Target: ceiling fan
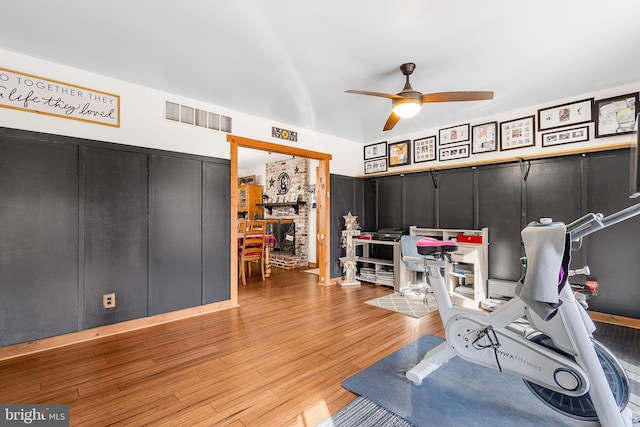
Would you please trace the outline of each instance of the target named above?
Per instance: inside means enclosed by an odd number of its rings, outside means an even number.
[[[406,80],[403,90],[397,94],[391,94],[378,92],[355,90],[348,90],[345,92],[349,93],[381,97],[387,98],[392,100],[392,111],[384,126],[383,131],[391,130],[401,118],[405,118],[412,117],[420,111],[423,103],[440,102],[465,101],[486,100],[492,99],[494,95],[492,91],[464,91],[446,92],[423,94],[412,89],[409,80],[410,76],[416,67],[415,63],[405,63],[400,66],[400,71],[406,76]]]

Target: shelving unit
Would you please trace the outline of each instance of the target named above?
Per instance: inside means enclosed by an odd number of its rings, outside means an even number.
[[[357,261],[359,268],[356,278],[361,281],[387,286],[393,287],[395,291],[399,291],[402,283],[406,282],[407,278],[408,272],[402,260],[401,249],[400,242],[363,239],[354,239],[354,247],[362,246],[362,256],[358,257]],[[393,247],[393,260],[370,257],[370,245],[384,245]],[[368,268],[370,268],[370,274],[361,274],[364,268],[366,273]],[[366,263],[373,267],[365,267]]]
[[[481,300],[487,298],[488,260],[488,229],[484,228],[480,230],[450,229],[429,229],[412,226],[408,229],[411,235],[435,237],[440,240],[458,240],[458,250],[450,255],[454,264],[447,263],[444,272],[444,276],[452,302],[455,305],[472,308],[478,308]]]
[[[292,202],[270,203],[261,203],[256,205],[262,207],[263,207],[267,210],[270,215],[272,214],[272,209],[275,207],[292,207],[297,215],[299,212],[299,208],[302,204],[303,205],[307,203],[304,201],[297,201],[296,202]]]

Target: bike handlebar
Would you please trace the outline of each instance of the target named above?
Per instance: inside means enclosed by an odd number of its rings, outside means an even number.
[[[567,232],[570,234],[572,242],[578,240],[592,233],[623,221],[640,214],[640,203],[638,203],[606,217],[605,217],[600,213],[596,214],[590,213],[578,219],[567,225]]]

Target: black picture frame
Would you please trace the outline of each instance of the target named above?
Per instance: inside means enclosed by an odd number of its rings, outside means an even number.
[[[589,125],[575,128],[557,130],[541,134],[541,143],[542,147],[546,147],[566,144],[587,141],[589,140]]]
[[[597,138],[634,133],[635,120],[639,107],[639,92],[622,95],[598,100],[595,101],[593,117],[595,118],[595,137]]]
[[[431,161],[435,161],[437,158],[437,147],[436,135],[431,136],[417,139],[413,140],[413,163],[419,163]]]
[[[387,142],[386,141],[364,146],[364,150],[363,155],[364,160],[368,160],[383,157],[387,157]]]
[[[498,126],[496,121],[486,123],[472,126],[471,136],[472,136],[471,144],[472,150],[472,154],[479,154],[481,153],[497,151],[498,145]]]
[[[554,129],[586,123],[593,121],[593,113],[594,97],[582,100],[546,108],[538,110],[538,131]]]
[[[470,144],[464,144],[460,145],[442,147],[439,148],[439,161],[447,161],[470,157]]]
[[[396,142],[388,144],[388,163],[389,167],[395,167],[400,166],[409,165],[411,161],[411,140],[403,140],[405,141]]]
[[[531,147],[535,146],[535,136],[536,132],[535,127],[535,117],[533,115],[503,122],[500,122],[500,150],[503,151]]]
[[[379,158],[370,160],[364,162],[364,171],[365,175],[386,172],[387,170],[387,157],[382,157],[384,158]]]
[[[439,131],[439,141],[440,145],[454,144],[462,142],[469,141],[470,137],[469,133],[470,129],[469,123],[441,129]]]

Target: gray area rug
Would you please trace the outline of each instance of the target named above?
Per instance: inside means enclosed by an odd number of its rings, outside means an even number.
[[[438,309],[435,299],[432,295],[428,298],[428,302],[425,304],[423,295],[415,295],[417,294],[407,292],[403,296],[398,293],[391,294],[364,302],[367,304],[393,311],[415,318],[419,318]]]
[[[359,396],[339,411],[316,426],[317,427],[394,427],[415,427],[415,425],[407,421],[381,406],[362,396]]]
[[[594,338],[612,351],[622,363],[629,377],[631,396],[627,407],[634,412],[633,427],[640,426],[640,330],[621,326],[607,324],[596,322],[597,329]],[[386,408],[363,396],[360,396],[317,426],[322,427],[348,427],[371,426],[406,426],[410,427],[415,425]],[[397,370],[393,376],[398,375]]]

